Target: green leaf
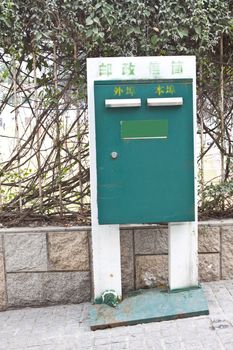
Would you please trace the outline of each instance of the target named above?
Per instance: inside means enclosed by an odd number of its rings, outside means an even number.
[[[107,21],[109,25],[112,25],[114,21],[114,18],[112,17],[107,17]]]
[[[86,25],[89,26],[93,24],[93,21],[91,17],[90,16],[86,18]]]
[[[102,3],[97,3],[95,7],[96,11],[97,10],[101,7],[102,7]]]
[[[151,42],[153,46],[157,46],[156,45],[158,41],[158,39],[157,35],[154,34],[151,38]]]
[[[183,29],[178,29],[178,33],[181,39],[184,37],[187,37],[189,33],[188,29],[186,28],[181,28]]]
[[[93,32],[93,30],[92,29],[88,29],[86,33],[86,35],[88,38],[92,36]]]
[[[9,69],[7,69],[3,70],[0,74],[0,78],[4,79],[3,80],[7,79],[10,75],[9,71],[7,70]]]
[[[139,27],[135,27],[133,30],[135,34],[140,34],[141,32],[140,28]]]
[[[133,28],[128,28],[127,31],[127,36],[132,34],[134,32]]]
[[[200,26],[196,27],[195,26],[195,31],[200,37],[202,32],[202,31]]]
[[[92,20],[99,25],[100,27],[101,25],[101,24],[98,17],[96,17]]]

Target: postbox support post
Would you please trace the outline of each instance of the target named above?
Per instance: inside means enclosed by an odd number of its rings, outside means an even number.
[[[103,292],[110,289],[114,290],[120,298],[122,293],[121,288],[121,271],[120,248],[120,234],[119,225],[97,225],[92,226],[92,247],[93,269],[93,286],[94,298],[100,297]]]
[[[198,285],[198,261],[197,246],[198,242],[197,223],[195,222],[178,222],[176,223],[169,223],[168,227],[169,241],[169,286],[170,290],[173,290],[186,288],[197,287]]]
[[[198,286],[198,234],[197,211],[198,213],[197,204],[197,176],[198,172],[197,167],[197,147],[196,136],[197,132],[196,119],[196,71],[195,60],[190,69],[192,71],[193,87],[193,137],[194,167],[194,188],[195,196],[194,200],[195,214],[195,221],[189,222],[176,222],[168,224],[168,234],[169,256],[169,287],[171,291],[178,289],[189,288]]]
[[[122,294],[121,279],[121,264],[120,241],[120,230],[119,225],[99,225],[98,220],[97,191],[97,172],[96,149],[95,118],[94,93],[94,81],[96,77],[95,73],[98,66],[98,62],[94,63],[91,61],[87,61],[88,73],[87,79],[88,83],[88,106],[90,150],[90,175],[91,197],[92,238],[91,242],[92,260],[93,264],[92,268],[93,288],[93,295],[94,299],[99,298],[104,291],[111,289],[115,291],[120,298]]]

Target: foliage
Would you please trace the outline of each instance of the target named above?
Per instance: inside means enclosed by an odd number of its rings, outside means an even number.
[[[215,51],[218,46],[220,37],[223,32],[227,33],[229,29],[229,24],[231,17],[230,8],[226,1],[213,0],[213,1],[198,0],[186,1],[179,1],[170,0],[166,1],[160,1],[159,22],[159,27],[160,25],[157,41],[158,46],[164,51],[164,54],[193,54],[197,56],[199,60],[203,59],[202,55],[206,55]]]
[[[15,146],[10,157],[1,164],[0,184],[2,196],[2,215],[12,215],[18,219],[25,210],[46,215],[58,214],[63,217],[72,214],[77,213],[80,222],[89,222],[89,183],[87,125],[86,110],[86,58],[98,56],[163,55],[196,55],[198,66],[198,122],[203,125],[203,133],[211,138],[213,144],[200,155],[199,161],[212,147],[217,146],[225,158],[225,180],[229,181],[233,153],[232,136],[232,113],[233,103],[230,97],[232,89],[232,51],[233,38],[232,2],[217,0],[151,0],[141,1],[127,0],[123,1],[95,0],[45,0],[25,1],[2,0],[0,4],[0,83],[5,95],[0,102],[0,112],[4,113],[6,107],[12,104],[16,128],[20,120],[19,116],[23,107],[30,111],[31,123],[15,137]],[[222,139],[219,80],[222,66],[224,66],[224,143]],[[70,111],[76,115],[76,119],[72,125],[65,124],[64,117]],[[25,175],[24,171],[35,157],[37,161],[35,166],[30,174]],[[207,210],[206,199],[212,197],[212,191],[201,204],[202,210]],[[223,40],[224,48],[222,60],[220,60],[220,40]],[[48,141],[49,149],[43,150]],[[206,187],[207,192],[213,189]],[[10,174],[15,174],[14,180]]]
[[[233,200],[232,202],[233,194],[233,179],[220,183],[215,183],[217,184],[211,183],[206,185],[203,193],[201,206],[199,210],[199,214],[203,217],[211,215],[216,217],[219,216],[231,216],[233,208]]]

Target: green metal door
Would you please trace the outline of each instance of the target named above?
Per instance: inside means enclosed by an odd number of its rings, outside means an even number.
[[[194,221],[194,167],[193,144],[193,105],[192,80],[111,81],[95,81],[95,88],[96,147],[97,151],[97,183],[98,217],[100,224],[123,224]],[[183,101],[177,105],[166,105],[166,99]],[[115,100],[123,101],[123,105],[119,107],[114,106]],[[150,103],[149,99],[156,101],[155,105]],[[127,107],[128,102],[133,107]]]

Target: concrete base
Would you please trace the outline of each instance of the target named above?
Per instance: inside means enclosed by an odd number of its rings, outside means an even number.
[[[140,323],[146,323],[156,321],[161,321],[209,314],[207,302],[202,288],[194,288],[196,289],[183,290],[179,290],[171,292],[163,289],[159,289],[141,290],[134,292],[129,295],[115,308],[103,304],[101,305],[91,305],[89,309],[89,322],[91,330],[110,328],[119,326],[132,325]]]

